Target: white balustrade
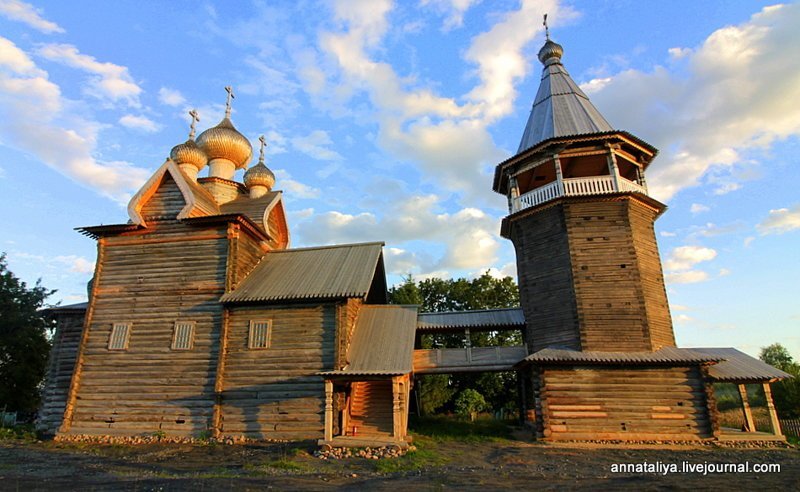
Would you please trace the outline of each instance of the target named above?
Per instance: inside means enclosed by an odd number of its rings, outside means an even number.
[[[620,189],[616,189],[613,176],[595,176],[563,179],[563,190],[556,180],[515,198],[512,203],[513,212],[536,206],[558,197],[565,196],[581,196],[622,192],[636,192],[647,194],[646,188],[639,184],[621,177],[616,178]]]

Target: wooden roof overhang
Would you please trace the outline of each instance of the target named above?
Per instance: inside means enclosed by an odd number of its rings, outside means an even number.
[[[793,377],[792,375],[774,367],[754,357],[748,355],[734,348],[696,348],[692,350],[714,356],[724,358],[724,360],[708,369],[710,378],[716,382],[724,382],[744,384],[768,383]]]
[[[518,165],[539,158],[543,160],[550,160],[552,153],[576,144],[598,142],[605,144],[616,144],[621,145],[619,153],[629,160],[636,161],[632,154],[639,154],[641,158],[641,165],[643,169],[649,165],[658,153],[658,149],[628,132],[615,130],[614,131],[549,138],[526,150],[507,159],[496,166],[493,181],[493,191],[504,195],[508,193],[508,171]]]
[[[655,366],[668,367],[711,365],[724,361],[723,357],[703,353],[695,350],[672,347],[665,347],[654,352],[618,352],[576,351],[567,349],[547,348],[530,355],[515,365],[515,370],[528,366],[601,366],[634,367],[651,367]]]
[[[234,222],[240,225],[245,230],[259,240],[267,240],[271,239],[269,235],[250,219],[246,216],[242,214],[227,214],[223,215],[216,215],[196,217],[187,217],[178,221],[189,224],[209,224],[230,222]],[[127,223],[125,224],[117,224],[93,226],[87,226],[75,228],[75,230],[86,236],[96,239],[106,236],[137,234],[142,233],[153,228],[139,224]],[[158,221],[150,221],[156,223]]]
[[[515,330],[521,330],[525,328],[525,319],[521,308],[505,308],[497,309],[462,311],[420,313],[417,322],[417,333],[462,333],[466,329],[475,332],[489,332]]]
[[[649,196],[642,193],[629,191],[612,193],[583,196],[563,196],[552,199],[539,205],[522,209],[503,218],[501,225],[501,236],[505,238],[509,238],[511,223],[518,219],[564,203],[609,202],[631,199],[638,201],[655,212],[657,218],[667,210],[668,206]]]

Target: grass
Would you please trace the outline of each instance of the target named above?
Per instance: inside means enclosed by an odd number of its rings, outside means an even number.
[[[505,421],[490,419],[479,419],[473,422],[458,418],[443,416],[430,416],[432,417],[412,418],[409,422],[409,431],[412,435],[428,437],[435,441],[455,441],[471,443],[492,442],[504,441],[511,438],[511,429]]]
[[[383,473],[392,473],[404,471],[411,471],[431,467],[441,466],[447,463],[449,459],[435,451],[435,446],[430,443],[420,442],[416,444],[416,451],[410,451],[401,457],[389,459],[383,459],[376,461],[376,471]]]
[[[38,439],[34,427],[31,425],[16,425],[18,426],[0,428],[0,441],[7,441],[11,440],[29,442],[34,442]]]

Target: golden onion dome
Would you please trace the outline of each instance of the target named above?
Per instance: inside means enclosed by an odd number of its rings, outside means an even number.
[[[562,46],[559,44],[554,42],[548,38],[538,53],[538,57],[541,63],[545,65],[548,65],[552,63],[559,63],[564,51]]]
[[[235,164],[236,169],[245,168],[252,158],[252,147],[248,139],[241,134],[234,126],[230,119],[226,116],[219,124],[202,132],[197,139],[197,143],[200,149],[204,151],[210,160],[219,159],[227,159]]]
[[[275,174],[262,162],[260,162],[248,170],[244,175],[244,184],[249,188],[255,186],[263,186],[270,190],[271,190],[275,183]]]
[[[187,140],[187,141],[172,148],[170,155],[171,160],[179,165],[184,164],[189,164],[193,165],[199,170],[203,168],[208,162],[208,157],[198,146],[192,138]]]

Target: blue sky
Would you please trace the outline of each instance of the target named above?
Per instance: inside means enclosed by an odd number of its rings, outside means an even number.
[[[490,191],[493,167],[516,151],[542,71],[535,55],[543,41],[541,14],[549,12],[552,38],[565,46],[564,65],[614,127],[634,133],[662,150],[646,175],[652,193],[670,206],[656,224],[678,343],[684,346],[734,346],[753,354],[769,343],[782,342],[800,359],[800,304],[796,301],[800,271],[799,137],[800,131],[800,5],[749,1],[594,1],[590,2],[449,0],[333,2],[41,1],[0,0],[0,212],[3,234],[0,243],[12,270],[24,280],[59,289],[52,301],[83,301],[95,258],[95,243],[72,230],[77,226],[126,222],[125,202],[188,134],[188,109],[200,110],[200,130],[216,124],[224,114],[225,84],[235,87],[233,122],[254,144],[263,132],[269,141],[267,165],[277,173],[276,189],[284,189],[293,246],[384,240],[390,284],[404,275],[473,276],[489,269],[495,274],[515,274],[512,244],[499,236],[499,221],[506,212],[505,198]]]

